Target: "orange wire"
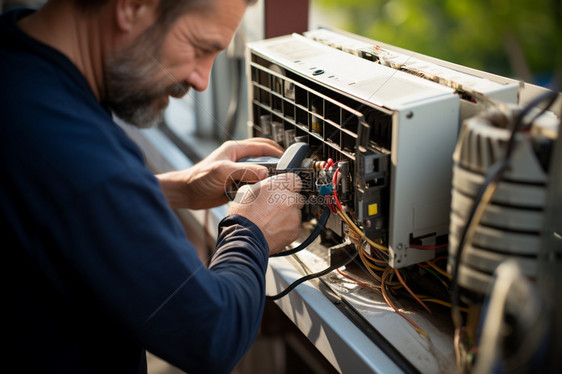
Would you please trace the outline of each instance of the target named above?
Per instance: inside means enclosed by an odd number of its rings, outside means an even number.
[[[369,254],[365,251],[364,252],[365,256],[370,260],[377,263],[381,263],[387,265],[388,265],[388,262],[384,260],[374,258],[374,257]],[[373,248],[372,246],[371,248]]]
[[[382,276],[381,287],[381,289],[383,297],[388,305],[397,313],[405,319],[415,328],[417,332],[425,336],[426,337],[428,337],[427,333],[422,329],[413,321],[409,318],[403,313],[396,308],[390,299],[386,292],[385,285],[385,280],[388,275],[390,271],[394,271],[394,269],[388,268],[386,268]]]
[[[351,276],[351,275],[345,273],[339,269],[337,269],[337,272],[343,276],[355,282],[360,286],[365,287],[378,289],[381,287],[367,282],[364,282]]]
[[[420,303],[431,315],[432,313],[428,306],[414,293],[411,290],[403,279],[399,270],[397,269],[395,269],[395,273],[397,276],[399,280],[402,285],[416,300],[419,304]]]

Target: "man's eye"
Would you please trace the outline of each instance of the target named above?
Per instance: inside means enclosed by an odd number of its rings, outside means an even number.
[[[202,57],[208,56],[209,55],[213,53],[214,52],[209,49],[201,48],[200,47],[198,55],[199,54]]]

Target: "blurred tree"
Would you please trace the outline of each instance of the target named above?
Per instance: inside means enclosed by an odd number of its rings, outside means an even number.
[[[335,27],[403,48],[478,69],[516,78],[560,90],[562,85],[562,0],[356,0],[311,0],[328,15],[337,14]]]

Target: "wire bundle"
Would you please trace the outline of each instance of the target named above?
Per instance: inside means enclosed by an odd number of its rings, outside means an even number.
[[[337,271],[342,275],[354,281],[361,286],[373,288],[380,290],[384,299],[388,306],[405,319],[423,336],[428,337],[427,333],[396,307],[390,296],[391,292],[396,294],[397,290],[403,289],[417,301],[424,309],[431,313],[431,311],[424,301],[431,302],[449,307],[452,305],[446,301],[432,297],[415,294],[407,284],[400,270],[392,268],[388,264],[388,253],[389,251],[387,247],[368,238],[364,232],[356,225],[343,208],[338,198],[337,189],[339,182],[339,169],[335,169],[332,181],[334,185],[333,197],[335,204],[330,208],[335,210],[339,217],[350,227],[349,237],[358,244],[358,253],[365,268],[376,283],[367,285],[367,283],[356,279],[341,271]],[[450,279],[450,275],[440,268],[433,262],[426,262],[426,266],[432,269],[432,271],[442,284],[448,289],[448,285],[436,272]],[[432,250],[437,249],[444,248],[448,245],[444,244],[437,246],[416,246],[416,248]],[[369,254],[365,248],[368,244],[371,254]],[[430,270],[424,269],[429,272]]]
[[[363,230],[359,228],[346,212],[338,196],[338,188],[342,175],[337,167],[331,176],[332,192],[326,196],[326,206],[316,227],[307,239],[297,247],[271,256],[274,257],[292,255],[305,248],[314,241],[324,227],[331,213],[335,213],[349,228],[348,236],[356,245],[359,250],[342,261],[316,273],[309,274],[298,279],[281,292],[271,296],[265,296],[269,300],[276,300],[286,295],[297,286],[305,281],[325,275],[335,270],[340,274],[361,286],[379,290],[388,306],[405,319],[422,335],[429,338],[426,332],[422,329],[411,319],[398,309],[391,298],[391,294],[396,294],[400,290],[404,290],[430,314],[431,310],[425,303],[430,302],[446,306],[452,306],[448,302],[434,297],[415,294],[407,284],[406,280],[401,271],[389,266],[389,248],[367,237]],[[374,282],[370,283],[359,280],[340,270],[340,268],[352,262],[358,256]],[[419,267],[434,275],[448,289],[449,274],[435,264],[438,258]],[[335,163],[330,158],[322,167],[323,177],[327,177],[328,173]],[[433,250],[446,247],[446,244],[437,246],[415,246],[419,249]],[[446,276],[446,281],[441,277]],[[366,250],[367,245],[370,250]]]

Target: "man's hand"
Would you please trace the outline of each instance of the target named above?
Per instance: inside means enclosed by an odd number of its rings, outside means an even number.
[[[162,189],[168,201],[169,205],[174,208],[206,209],[225,204],[228,200],[225,194],[225,190],[228,186],[227,182],[238,181],[250,183],[255,183],[268,177],[268,169],[262,166],[239,163],[235,162],[246,157],[259,157],[263,156],[280,157],[283,153],[283,149],[272,140],[264,138],[252,138],[240,141],[227,141],[199,163],[184,171],[178,171],[157,175]]]
[[[239,190],[229,210],[229,215],[237,214],[250,220],[260,228],[269,246],[271,255],[280,251],[287,245],[296,240],[300,232],[301,214],[301,209],[303,205],[303,197],[298,192],[301,188],[301,180],[296,174],[288,173],[271,177],[255,184],[242,186]]]

